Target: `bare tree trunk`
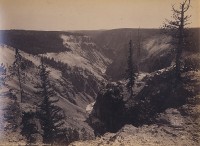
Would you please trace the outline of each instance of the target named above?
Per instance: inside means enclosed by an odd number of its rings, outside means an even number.
[[[184,35],[183,37],[184,23],[184,4],[182,4],[181,7],[181,19],[179,29],[179,33],[178,44],[176,56],[176,75],[177,79],[180,79],[181,75],[180,77],[181,72],[180,74],[181,66],[181,57],[183,49],[183,39]]]

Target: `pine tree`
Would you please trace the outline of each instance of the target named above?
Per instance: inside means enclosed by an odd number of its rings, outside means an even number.
[[[49,79],[49,71],[47,71],[47,67],[44,64],[42,58],[41,59],[41,65],[39,66],[39,70],[40,82],[36,87],[38,91],[37,90],[37,95],[39,95],[42,99],[42,100],[38,107],[38,117],[40,121],[43,132],[42,134],[43,140],[44,143],[49,144],[58,143],[66,137],[66,130],[67,129],[63,128],[64,124],[64,117],[65,119],[64,113],[61,108],[55,105],[56,102],[58,102],[58,100],[51,99],[55,96],[55,94]]]
[[[15,59],[12,67],[10,67],[11,75],[13,75],[17,76],[19,84],[20,96],[20,102],[23,102],[23,95],[24,91],[23,90],[22,83],[26,82],[25,81],[25,74],[23,70],[23,62],[22,57],[18,49],[15,49]]]
[[[187,29],[184,27],[189,24],[188,21],[191,16],[185,15],[185,13],[189,10],[190,6],[190,0],[186,0],[182,3],[180,3],[180,5],[179,9],[175,9],[173,5],[172,7],[173,17],[172,15],[173,20],[167,20],[167,21],[164,25],[164,29],[168,31],[171,35],[173,38],[176,49],[176,77],[179,81],[180,80],[181,70],[181,58],[184,46],[186,45]]]
[[[35,134],[39,133],[38,132],[37,127],[35,121],[35,113],[31,112],[27,112],[29,113],[23,113],[22,119],[22,123],[21,124],[23,125],[22,129],[21,134],[25,136],[27,140],[27,143],[30,145],[35,143],[36,142],[36,138]]]
[[[130,94],[130,97],[134,96],[133,95],[133,89],[132,89],[134,84],[135,78],[134,68],[133,59],[133,55],[132,44],[132,40],[130,40],[129,45],[129,51],[128,62],[127,60],[128,67],[126,71],[127,75],[128,82],[127,85],[126,84],[128,90]]]
[[[137,48],[137,72],[141,71],[140,70],[140,66],[141,52],[141,41],[140,28],[138,29],[137,42],[136,44],[138,45],[136,46]]]

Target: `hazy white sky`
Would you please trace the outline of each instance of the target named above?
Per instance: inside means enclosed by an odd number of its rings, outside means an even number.
[[[0,0],[0,29],[20,29],[43,30],[88,30],[101,29],[124,28],[138,28],[139,26],[142,28],[159,28],[162,24],[165,18],[170,18],[171,14],[171,4],[179,4],[183,0]],[[191,19],[192,25],[191,23],[190,27],[200,27],[200,0],[191,0],[191,8],[188,14],[192,15]]]

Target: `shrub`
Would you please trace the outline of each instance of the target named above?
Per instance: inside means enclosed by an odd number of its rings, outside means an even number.
[[[191,71],[195,71],[199,70],[200,66],[200,60],[197,58],[193,58],[195,57],[191,58],[186,58],[184,61],[184,65],[183,70],[184,72]]]

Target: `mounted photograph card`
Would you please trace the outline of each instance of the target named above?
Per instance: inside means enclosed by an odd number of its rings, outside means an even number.
[[[157,146],[200,145],[200,11],[200,0],[91,0],[0,0],[0,145],[32,145],[81,146]]]

